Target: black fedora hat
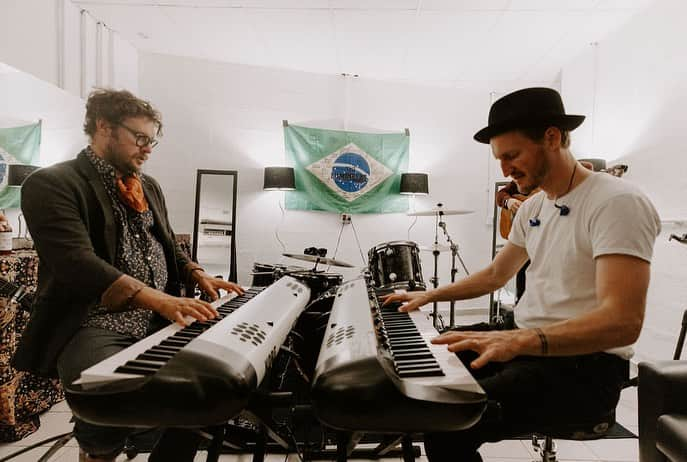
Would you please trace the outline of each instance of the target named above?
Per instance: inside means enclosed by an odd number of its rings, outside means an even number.
[[[550,124],[569,131],[578,127],[584,120],[586,116],[565,114],[563,103],[559,94],[555,89],[538,87],[522,89],[504,96],[493,103],[490,109],[488,120],[488,126],[479,131],[473,137],[478,142],[488,144],[492,137],[514,129],[527,128],[544,124]]]

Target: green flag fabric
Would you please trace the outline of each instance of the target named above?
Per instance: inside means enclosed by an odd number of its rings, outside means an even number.
[[[408,199],[399,194],[401,172],[407,171],[409,152],[409,136],[405,133],[375,134],[310,128],[288,124],[284,129],[285,146],[288,161],[295,170],[296,191],[286,193],[286,208],[294,210],[317,210],[341,213],[387,213],[404,212],[408,210]]]
[[[39,162],[41,135],[41,122],[35,124],[24,126],[8,128],[0,128],[0,208],[18,208],[20,205],[20,187],[7,186],[8,164],[14,163],[35,165]]]

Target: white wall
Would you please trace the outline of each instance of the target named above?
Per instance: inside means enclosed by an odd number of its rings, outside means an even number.
[[[138,93],[138,51],[119,35],[86,11],[82,11],[69,0],[5,0],[0,2],[0,61],[33,75],[44,81],[58,86],[77,96],[85,97],[93,86],[130,89],[133,93]],[[84,39],[83,76],[81,46],[83,34]],[[98,28],[102,32],[98,41]],[[96,71],[100,66],[101,72]]]
[[[239,183],[237,229],[239,279],[241,283],[248,283],[253,262],[274,263],[280,261],[281,248],[273,234],[281,219],[278,202],[282,193],[262,191],[263,167],[285,164],[282,120],[313,127],[342,129],[346,119],[350,130],[402,130],[408,126],[411,134],[410,170],[430,172],[430,196],[417,199],[416,209],[426,209],[440,201],[449,209],[474,209],[476,214],[447,217],[448,230],[457,243],[469,270],[475,270],[490,261],[491,237],[491,201],[485,197],[493,187],[487,185],[488,147],[472,141],[472,135],[484,125],[489,104],[489,93],[483,90],[435,88],[330,76],[235,65],[152,54],[141,54],[141,93],[162,111],[165,136],[147,164],[147,170],[161,182],[170,206],[172,224],[178,233],[192,231],[195,171],[199,168],[238,170]],[[341,225],[338,215],[319,212],[287,211],[279,232],[289,251],[299,253],[308,246],[327,247],[333,255]],[[402,214],[353,216],[363,253],[378,243],[406,239],[411,219]],[[338,258],[362,266],[363,262],[352,230],[349,225],[344,230]],[[434,220],[420,217],[409,238],[423,245],[430,245],[434,238]],[[439,274],[442,284],[449,281],[450,255],[442,253]],[[422,253],[422,264],[427,281],[432,271],[431,253]],[[463,305],[487,307],[488,302],[483,299]],[[345,277],[355,275],[358,271],[346,270]]]
[[[683,310],[687,308],[687,247],[668,240],[670,233],[681,234],[687,232],[687,202],[684,194],[687,189],[687,139],[684,135],[686,118],[684,109],[687,105],[687,61],[682,58],[687,51],[687,43],[684,39],[684,19],[687,15],[687,4],[681,0],[664,0],[654,3],[622,28],[597,45],[571,60],[562,73],[562,90],[569,112],[579,111],[591,117],[574,134],[577,145],[583,149],[575,151],[578,157],[605,157],[612,164],[621,162],[630,165],[624,180],[638,184],[652,199],[664,221],[664,231],[657,241],[644,331],[639,341],[637,360],[671,358],[679,329]]]
[[[69,93],[24,72],[19,71],[0,63],[0,127],[10,127],[30,124],[42,119],[42,134],[40,154],[40,166],[47,166],[63,160],[73,158],[79,150],[83,148],[87,142],[82,128],[84,113],[84,105],[81,99]],[[10,209],[6,211],[13,228],[17,231],[17,221],[18,209]]]
[[[0,61],[34,75],[43,80],[56,84],[58,80],[57,41],[57,24],[58,8],[57,1],[33,0],[5,0],[0,3]]]

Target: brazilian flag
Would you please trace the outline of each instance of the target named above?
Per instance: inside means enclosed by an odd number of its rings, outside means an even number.
[[[399,194],[401,173],[407,171],[409,152],[409,135],[405,133],[377,134],[309,128],[290,124],[284,127],[284,135],[287,160],[295,169],[296,191],[286,193],[286,208],[294,210],[316,210],[340,213],[392,213],[408,211],[408,199]]]
[[[16,163],[34,165],[38,163],[40,153],[41,131],[41,122],[24,126],[5,128],[0,128],[0,209],[20,207],[20,187],[7,186],[8,165]]]

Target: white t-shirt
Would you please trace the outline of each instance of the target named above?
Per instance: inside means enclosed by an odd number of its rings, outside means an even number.
[[[542,327],[558,321],[574,318],[597,307],[595,283],[595,258],[607,254],[624,254],[634,256],[650,262],[656,237],[660,231],[660,219],[653,205],[639,189],[626,181],[605,173],[593,173],[568,194],[555,201],[559,206],[566,205],[571,211],[564,217],[542,190],[523,203],[514,220],[509,239],[515,245],[525,247],[531,263],[526,272],[526,289],[515,310],[515,321],[518,327],[527,328]],[[633,355],[632,346],[611,349],[607,351],[627,359]],[[529,221],[536,218],[540,222],[534,226]]]

